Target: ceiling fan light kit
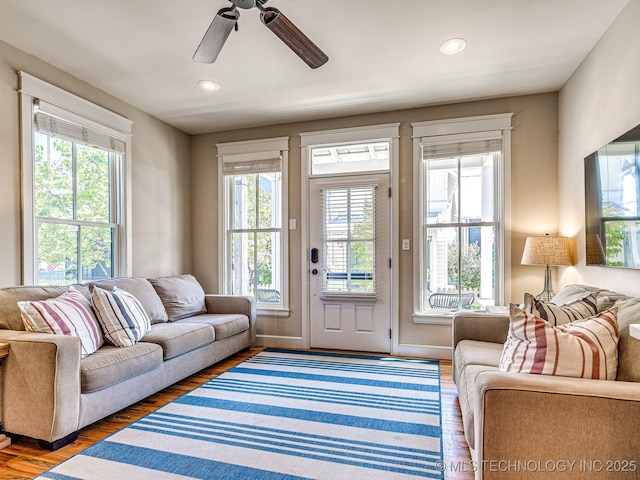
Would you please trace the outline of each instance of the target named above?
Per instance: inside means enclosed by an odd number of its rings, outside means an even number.
[[[260,17],[263,24],[268,28],[308,65],[314,69],[320,67],[328,61],[328,56],[318,47],[280,11],[274,8],[264,8],[264,4],[269,0],[230,0],[233,6],[221,9],[217,13],[205,34],[193,57],[195,61],[203,63],[214,63],[234,27],[237,31],[240,12],[236,9],[240,8],[244,9],[257,8],[261,11]]]

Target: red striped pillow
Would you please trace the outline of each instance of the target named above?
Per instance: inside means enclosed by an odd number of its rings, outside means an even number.
[[[29,331],[41,333],[75,336],[81,340],[81,356],[85,357],[96,351],[103,344],[103,337],[89,300],[72,286],[68,291],[56,298],[42,301],[22,301],[18,302],[25,328]]]
[[[615,380],[617,372],[619,334],[617,324],[617,308],[613,308],[592,317],[563,325],[555,326],[544,320],[511,304],[510,311],[510,326],[508,336],[504,346],[499,366],[500,371],[610,380]]]

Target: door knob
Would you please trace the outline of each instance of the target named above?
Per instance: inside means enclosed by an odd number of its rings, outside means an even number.
[[[314,269],[310,272],[314,275],[317,275],[318,274],[318,270],[316,269]]]

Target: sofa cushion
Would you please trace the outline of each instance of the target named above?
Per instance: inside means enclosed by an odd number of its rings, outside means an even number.
[[[510,323],[509,332],[499,365],[501,371],[552,375],[609,380],[616,380],[619,335],[616,319],[616,308],[601,313],[595,316],[564,325],[554,326],[542,319],[511,305],[510,310]]]
[[[503,344],[472,340],[461,340],[457,345],[454,354],[454,363],[457,375],[468,365],[484,365],[498,367],[503,349]]]
[[[103,331],[105,340],[116,346],[123,347],[129,347],[135,344],[149,331],[151,326],[149,318],[139,301],[130,293],[116,287],[110,292],[94,285],[92,297],[92,301],[98,320]]]
[[[117,287],[130,293],[141,303],[152,324],[164,322],[168,321],[168,316],[160,298],[151,284],[146,278],[130,277],[122,277],[118,278],[108,279],[90,283],[90,287],[96,286],[106,290],[112,290]]]
[[[554,304],[559,305],[564,305],[575,301],[580,300],[593,293],[589,290],[580,285],[576,284],[570,284],[562,288],[551,300]]]
[[[557,305],[563,305],[568,304],[576,300],[582,299],[591,294],[592,294],[596,297],[598,308],[598,313],[608,309],[614,306],[615,302],[619,300],[628,298],[627,296],[614,292],[600,288],[586,285],[574,284],[569,284],[561,289],[553,298],[552,302]]]
[[[205,292],[194,276],[186,274],[173,276],[160,277],[149,280],[155,289],[163,304],[168,315],[169,321],[173,321],[206,312],[205,301]]]
[[[640,340],[630,336],[629,329],[629,325],[633,323],[640,323],[640,297],[625,297],[627,298],[617,300],[615,306],[618,310],[617,316],[620,339],[618,347],[618,365],[617,380],[626,381],[640,382]]]
[[[71,286],[68,291],[56,298],[38,301],[21,301],[17,303],[21,311],[24,324],[26,329],[33,332],[61,335],[75,336],[81,340],[81,357],[85,357],[95,352],[103,343],[102,333],[90,303],[85,296]]]
[[[463,427],[466,440],[471,448],[475,448],[474,427],[474,408],[477,391],[475,385],[477,376],[482,372],[489,371],[498,371],[497,366],[481,365],[468,365],[461,373],[458,380],[457,385],[460,407],[462,413]]]
[[[589,294],[581,298],[572,300],[567,303],[560,305],[553,302],[547,302],[535,299],[533,295],[525,292],[523,310],[551,323],[554,325],[560,325],[572,322],[576,320],[587,318],[592,316],[598,313],[597,297],[593,294]]]
[[[238,314],[202,314],[196,316],[183,319],[177,322],[178,323],[182,322],[204,324],[212,326],[215,331],[215,340],[221,340],[245,331],[249,329],[250,325],[249,319],[246,315]]]
[[[160,366],[163,361],[163,355],[162,348],[157,344],[141,342],[129,348],[122,348],[106,345],[101,348],[92,355],[82,359],[80,364],[81,392],[86,393],[93,392],[152,370]]]
[[[26,330],[22,319],[21,312],[18,306],[18,302],[28,300],[35,301],[44,300],[60,296],[67,291],[68,287],[56,286],[51,287],[37,286],[20,286],[0,289],[0,328],[10,330]]]
[[[148,333],[143,337],[141,341],[157,344],[162,347],[164,361],[191,351],[213,342],[215,338],[214,328],[208,325],[182,322],[174,322],[153,325]]]

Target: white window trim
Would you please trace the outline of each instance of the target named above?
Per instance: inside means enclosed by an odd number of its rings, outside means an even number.
[[[279,137],[275,138],[223,143],[217,144],[218,172],[218,205],[220,206],[218,218],[219,247],[219,283],[222,293],[227,293],[228,262],[226,261],[227,245],[226,227],[228,220],[229,210],[226,204],[225,192],[224,157],[231,158],[235,161],[247,161],[273,157],[277,155],[282,157],[282,251],[282,307],[258,306],[257,314],[279,317],[286,317],[290,316],[289,291],[289,219],[288,206],[289,201],[288,188],[288,167],[289,137]]]
[[[308,264],[307,260],[309,250],[308,219],[308,182],[311,177],[311,159],[309,153],[311,147],[349,143],[383,141],[390,141],[390,163],[389,170],[392,193],[391,200],[391,248],[390,252],[392,265],[391,274],[391,354],[395,355],[399,354],[399,258],[396,254],[399,250],[399,204],[400,181],[399,154],[400,123],[385,124],[310,132],[300,133],[301,143],[301,197],[302,202],[301,215],[301,272],[303,281],[302,296],[302,348],[309,348],[310,343],[309,280]]]
[[[22,284],[33,284],[37,283],[37,262],[35,261],[36,241],[33,165],[33,134],[34,128],[33,111],[34,99],[40,99],[59,108],[73,118],[125,142],[125,152],[118,176],[121,180],[118,185],[118,202],[120,209],[117,213],[117,222],[121,225],[118,241],[118,251],[114,252],[115,256],[114,274],[120,276],[132,276],[131,197],[131,134],[133,121],[37,78],[23,71],[19,71],[20,86],[21,128],[21,149],[23,220],[23,241]]]
[[[413,205],[413,239],[414,247],[413,254],[414,266],[421,266],[421,236],[420,213],[421,208],[420,189],[422,154],[422,145],[426,143],[456,141],[462,138],[468,139],[476,133],[481,137],[499,130],[502,134],[502,145],[503,151],[502,168],[497,171],[498,179],[498,198],[496,199],[500,221],[498,234],[501,240],[496,253],[496,265],[502,269],[496,273],[496,304],[503,304],[506,290],[510,290],[511,278],[511,266],[508,260],[511,256],[511,239],[506,233],[511,231],[511,134],[513,113],[500,114],[412,123],[413,133],[413,189],[416,199]],[[428,314],[420,311],[421,285],[421,268],[415,267],[413,273],[413,281],[414,289],[413,322],[418,324],[451,325],[453,313]]]

